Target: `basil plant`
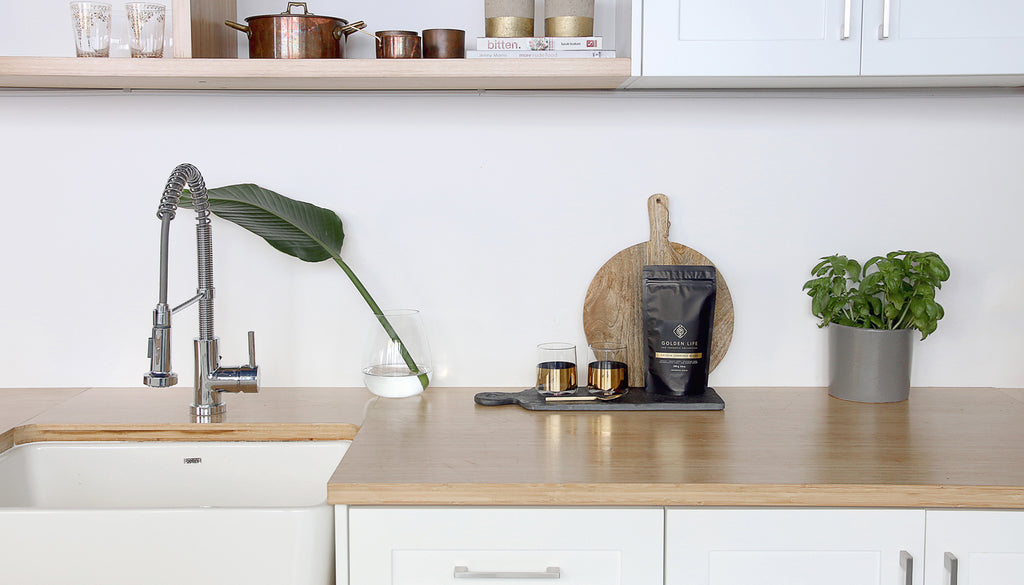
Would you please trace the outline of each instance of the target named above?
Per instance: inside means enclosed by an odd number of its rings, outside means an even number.
[[[825,257],[811,270],[813,278],[805,283],[803,288],[812,299],[811,313],[821,319],[820,328],[831,323],[869,329],[901,329],[912,328],[920,331],[923,339],[935,331],[939,320],[944,316],[944,309],[935,299],[937,291],[950,275],[949,267],[935,252],[893,251],[884,256],[875,256],[862,265],[857,261],[838,254]]]

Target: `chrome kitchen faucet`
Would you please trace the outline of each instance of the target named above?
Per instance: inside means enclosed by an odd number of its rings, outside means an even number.
[[[175,385],[178,380],[177,374],[171,371],[171,315],[195,303],[199,303],[199,337],[194,340],[195,367],[194,400],[191,406],[193,422],[215,422],[221,418],[226,408],[221,396],[222,392],[257,392],[259,388],[259,373],[255,360],[254,335],[251,330],[248,334],[249,364],[237,367],[224,367],[220,365],[218,338],[214,336],[213,315],[213,276],[212,241],[208,194],[202,175],[195,166],[185,163],[175,168],[168,180],[161,199],[157,215],[161,221],[159,299],[153,314],[153,331],[149,342],[150,372],[144,375],[144,383],[151,387],[167,387]],[[167,303],[169,225],[175,216],[183,189],[186,183],[190,189],[197,220],[198,282],[197,295],[171,309]]]

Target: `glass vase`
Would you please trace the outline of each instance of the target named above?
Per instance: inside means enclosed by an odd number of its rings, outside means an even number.
[[[376,395],[389,398],[400,398],[420,394],[425,388],[432,373],[432,366],[429,346],[419,311],[408,309],[383,311],[379,314],[372,314],[371,329],[366,358],[362,370],[366,387]]]

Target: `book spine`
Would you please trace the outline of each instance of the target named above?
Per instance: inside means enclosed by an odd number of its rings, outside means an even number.
[[[466,58],[474,58],[478,59],[483,58],[505,59],[524,58],[615,58],[615,51],[611,50],[605,50],[583,51],[576,50],[566,51],[555,51],[551,50],[539,51],[475,51],[471,50],[466,53]]]
[[[602,37],[528,37],[506,38],[478,37],[476,50],[520,51],[531,50],[537,51],[550,50],[598,50],[603,49]]]

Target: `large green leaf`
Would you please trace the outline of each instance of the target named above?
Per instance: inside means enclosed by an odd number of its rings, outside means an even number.
[[[332,259],[343,270],[392,340],[398,343],[402,356],[412,373],[417,374],[423,388],[427,387],[429,381],[426,374],[420,372],[408,350],[369,293],[340,255],[344,234],[341,220],[333,211],[289,198],[254,184],[239,184],[207,189],[211,212],[238,225],[259,236],[280,251],[309,263]],[[187,191],[182,194],[179,204],[183,207],[193,207],[193,200]]]
[[[344,232],[341,220],[333,211],[289,198],[254,184],[240,184],[208,189],[211,212],[231,221],[261,237],[276,249],[307,262],[319,262],[339,256],[344,239]],[[192,207],[192,200],[187,192],[182,196],[181,203],[182,207]]]

